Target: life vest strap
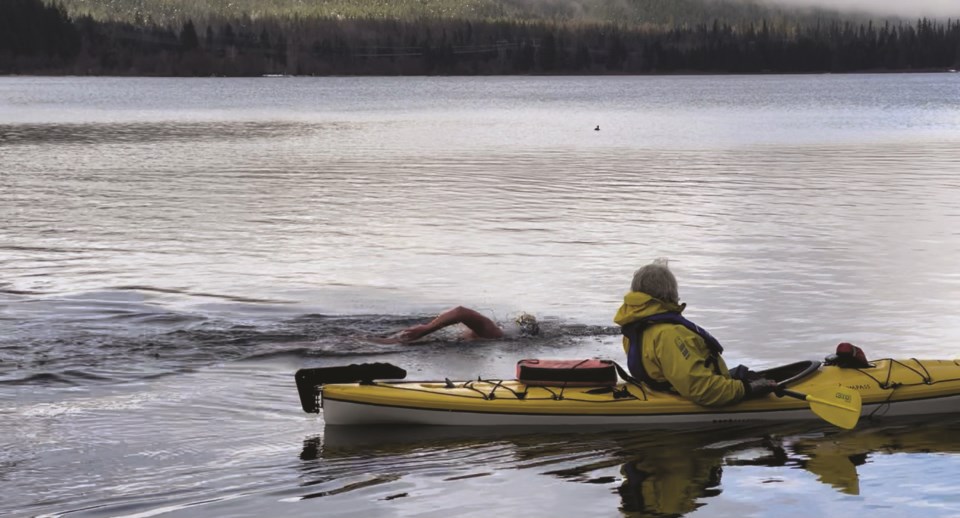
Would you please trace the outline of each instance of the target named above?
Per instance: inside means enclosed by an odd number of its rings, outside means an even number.
[[[661,381],[655,380],[648,374],[643,366],[642,355],[643,344],[642,340],[643,332],[649,327],[656,324],[665,323],[680,325],[700,336],[705,342],[710,353],[705,363],[706,367],[712,368],[716,374],[720,374],[720,365],[719,358],[723,351],[723,347],[712,335],[677,312],[668,312],[645,317],[621,327],[621,332],[628,340],[628,367],[631,373],[656,391],[671,391],[674,387],[667,381]]]

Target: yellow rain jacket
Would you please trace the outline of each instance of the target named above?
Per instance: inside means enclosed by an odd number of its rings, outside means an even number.
[[[666,381],[681,395],[703,406],[720,406],[739,402],[745,396],[745,388],[742,382],[730,377],[728,368],[720,355],[716,355],[716,368],[713,367],[712,353],[701,336],[681,325],[672,323],[655,323],[646,328],[642,335],[641,361],[648,376],[655,381]],[[685,307],[656,299],[642,292],[631,292],[624,296],[624,302],[613,319],[615,323],[622,326],[649,316],[669,312],[682,312]],[[624,351],[629,351],[629,340],[625,336],[623,341]]]

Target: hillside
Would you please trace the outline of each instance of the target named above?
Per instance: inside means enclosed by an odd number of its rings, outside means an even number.
[[[90,15],[97,21],[114,21],[168,25],[178,24],[190,19],[201,22],[212,19],[313,18],[358,19],[365,18],[407,20],[438,18],[483,21],[559,21],[593,23],[613,23],[636,27],[645,25],[670,26],[711,22],[717,20],[734,24],[758,20],[789,20],[802,23],[816,19],[835,19],[841,16],[834,12],[791,9],[764,4],[754,0],[369,0],[365,1],[351,0],[58,0],[72,17]]]
[[[342,75],[670,74],[677,73],[782,73],[926,71],[960,69],[960,20],[874,21],[855,20],[821,12],[790,13],[727,0],[640,0],[630,3],[605,0],[580,0],[580,4],[561,4],[552,0],[523,4],[515,0],[470,4],[473,19],[450,10],[431,16],[413,8],[442,0],[372,4],[349,14],[279,10],[285,0],[269,3],[276,11],[238,14],[202,10],[212,5],[199,3],[188,12],[175,7],[180,0],[154,0],[150,5],[175,9],[168,14],[122,10],[140,0],[114,0],[114,12],[85,16],[51,0],[1,0],[0,5],[0,74],[53,73],[57,74],[181,76]],[[336,1],[310,4],[305,0],[297,8],[332,8]],[[65,0],[76,8],[102,5],[97,1]],[[478,19],[481,8],[497,8],[488,18]],[[376,5],[391,7],[393,14],[371,10]]]

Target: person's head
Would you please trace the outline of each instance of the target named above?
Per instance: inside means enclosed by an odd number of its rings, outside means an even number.
[[[515,321],[520,330],[521,335],[530,336],[538,335],[540,331],[539,323],[534,316],[527,313],[522,313],[516,317]]]
[[[678,286],[676,279],[668,266],[668,260],[664,258],[659,258],[635,271],[631,286],[631,291],[642,292],[662,301],[679,304]]]

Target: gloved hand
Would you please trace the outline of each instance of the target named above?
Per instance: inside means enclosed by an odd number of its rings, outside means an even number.
[[[744,399],[753,399],[762,397],[773,392],[777,389],[777,383],[776,381],[763,378],[759,378],[751,381],[743,381],[745,389],[745,394]]]

